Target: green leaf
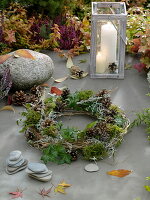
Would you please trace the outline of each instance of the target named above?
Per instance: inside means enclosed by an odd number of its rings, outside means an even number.
[[[96,124],[98,122],[96,121],[93,122],[88,124],[87,125],[85,129],[93,128]]]
[[[150,180],[150,177],[146,177],[145,180]]]
[[[43,154],[41,158],[42,161],[43,159],[44,163],[50,162],[48,161],[54,162],[58,164],[63,164],[65,163],[70,164],[71,162],[71,158],[70,154],[67,153],[65,148],[60,144],[50,144],[48,147],[43,150]]]
[[[79,63],[84,63],[88,61],[85,59],[81,60],[79,60]]]
[[[148,185],[144,186],[145,189],[149,192],[150,192],[150,186],[146,186]]]

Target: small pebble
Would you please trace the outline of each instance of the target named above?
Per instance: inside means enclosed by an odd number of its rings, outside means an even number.
[[[88,172],[95,172],[99,170],[99,169],[98,165],[94,164],[90,163],[92,164],[89,164],[85,166],[85,170]]]

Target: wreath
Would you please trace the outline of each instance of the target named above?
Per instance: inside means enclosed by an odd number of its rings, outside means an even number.
[[[108,156],[112,156],[116,150],[116,149],[121,143],[129,125],[129,120],[125,116],[122,110],[117,106],[112,104],[110,96],[110,91],[102,90],[97,93],[95,93],[91,90],[76,91],[75,93],[70,93],[70,90],[67,88],[58,94],[50,94],[50,97],[33,104],[25,104],[26,111],[22,113],[23,118],[21,119],[22,123],[22,128],[21,132],[24,132],[27,140],[29,144],[41,150],[42,150],[43,154],[41,158],[46,164],[49,161],[55,162],[59,164],[68,163],[77,159],[80,154],[84,159],[89,160],[95,159],[98,160],[102,159]],[[88,115],[96,119],[95,121],[89,124],[82,130],[72,127],[64,127],[63,123],[57,120],[59,117],[64,116],[78,115],[81,114]]]

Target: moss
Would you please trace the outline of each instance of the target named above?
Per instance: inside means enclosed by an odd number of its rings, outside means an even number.
[[[48,114],[55,109],[56,105],[54,102],[51,103],[49,102],[45,104],[45,110],[44,108],[45,114]]]
[[[120,137],[121,133],[123,133],[123,129],[121,128],[116,125],[108,124],[107,126],[110,137],[110,141],[112,138],[116,138]]]
[[[42,129],[42,134],[54,137],[56,137],[58,133],[57,127],[54,125],[52,125],[48,127]]]
[[[113,104],[111,104],[109,108],[111,112],[111,110],[112,110],[116,112],[117,113],[122,113],[122,110],[120,108]]]
[[[91,90],[83,90],[85,91],[81,91],[77,92],[78,98],[79,96],[79,101],[84,100],[86,100],[93,96],[94,92]]]
[[[24,122],[24,126],[29,126],[27,125],[31,126],[32,124],[32,126],[37,124],[39,121],[41,117],[41,114],[40,113],[35,111],[31,108],[29,108],[28,107],[27,112],[22,112],[22,116],[25,116],[26,118],[26,120]]]
[[[101,143],[96,143],[98,144],[94,144],[86,146],[83,148],[83,155],[86,160],[92,160],[93,156],[94,157],[98,160],[102,159],[107,156],[107,151],[103,144]]]

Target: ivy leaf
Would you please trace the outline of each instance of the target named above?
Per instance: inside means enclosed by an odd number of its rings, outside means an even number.
[[[132,171],[123,169],[119,169],[117,170],[113,170],[106,173],[109,175],[116,176],[121,178],[126,176],[130,174]]]
[[[63,164],[65,163],[70,164],[71,162],[71,158],[70,154],[67,153],[65,148],[60,144],[50,144],[48,147],[43,150],[43,154],[41,158],[41,160],[42,160],[46,163],[50,161],[53,162],[57,163],[58,164]]]

